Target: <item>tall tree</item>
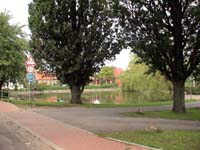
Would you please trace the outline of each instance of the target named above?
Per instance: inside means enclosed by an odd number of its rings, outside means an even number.
[[[151,0],[121,0],[120,2],[116,0],[116,13],[120,16],[122,25],[126,30],[128,44],[133,48],[132,51],[138,55],[142,60],[144,62],[150,67],[150,71],[158,70],[166,76],[172,83],[174,88],[173,105],[173,111],[178,112],[185,112],[184,85],[185,81],[197,67],[200,62],[200,4],[199,0]]]
[[[20,26],[16,25],[11,25],[9,22],[11,18],[11,16],[6,12],[1,12],[0,15],[0,63],[0,90],[2,89],[2,85],[5,83],[11,82],[15,83],[18,81],[22,80],[25,76],[25,64],[24,66],[25,59],[25,55],[23,55],[23,51],[22,50],[27,47],[28,43],[25,39]]]
[[[149,74],[145,73],[148,71],[148,66],[143,63],[138,63],[136,62],[140,59],[136,56],[132,56],[132,57],[129,63],[127,70],[122,74],[120,78],[122,85],[121,87],[123,91],[132,92],[134,92],[142,95],[146,97],[147,101],[149,99],[154,101],[167,100],[171,100],[172,97],[171,92],[172,87],[170,82],[169,81],[165,79],[165,77],[161,75],[159,71],[158,71],[153,74]]]
[[[71,103],[79,104],[82,103],[81,98],[81,93],[83,92],[85,84],[89,81],[89,77],[101,67],[107,59],[112,59],[114,55],[119,53],[121,49],[120,44],[118,40],[120,28],[117,28],[117,20],[112,18],[112,1],[103,0],[99,1],[95,0],[34,0],[29,6],[29,25],[32,32],[32,39],[33,55],[38,62],[45,68],[49,68],[56,72],[58,79],[60,79],[62,83],[66,83],[69,85],[71,92]]]

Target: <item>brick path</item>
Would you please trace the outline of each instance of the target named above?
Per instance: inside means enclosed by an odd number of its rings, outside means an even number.
[[[7,102],[0,101],[0,112],[4,112],[2,113],[9,112],[17,111],[20,109],[14,105],[10,103],[5,103]]]
[[[142,147],[140,146],[127,144],[102,138],[88,132],[84,130],[71,126],[67,124],[64,124],[58,121],[31,111],[20,111],[18,108],[11,104],[3,102],[0,102],[0,112],[4,112],[7,115],[13,120],[24,127],[27,128],[38,135],[55,144],[60,147],[64,150],[148,150],[148,148]]]

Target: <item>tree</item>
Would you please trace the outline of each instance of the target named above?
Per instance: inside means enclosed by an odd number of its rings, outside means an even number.
[[[171,100],[172,96],[171,95],[171,86],[170,82],[166,80],[164,76],[161,75],[159,71],[155,72],[155,74],[149,74],[145,73],[148,71],[148,66],[143,63],[138,63],[136,62],[140,59],[136,56],[133,56],[130,61],[127,70],[121,75],[120,79],[122,83],[122,90],[128,92],[134,92],[142,95],[154,101],[167,100]]]
[[[150,67],[150,71],[158,70],[168,78],[172,82],[173,86],[173,112],[185,112],[184,85],[186,79],[196,70],[197,66],[200,62],[200,2],[197,0],[171,0],[167,1],[161,0],[156,0],[152,1],[148,0],[144,1],[132,0],[120,0],[122,2],[116,1],[115,9],[116,14],[120,15],[121,24],[125,29],[127,34],[126,38],[128,43],[131,48],[132,46],[132,51],[140,57],[142,61],[146,63]]]
[[[33,55],[43,68],[50,68],[51,70],[56,72],[58,79],[60,79],[62,83],[69,85],[71,92],[71,103],[79,104],[82,103],[81,98],[81,93],[83,92],[85,84],[89,82],[89,77],[93,75],[93,73],[98,71],[104,64],[105,60],[111,59],[121,51],[119,38],[120,34],[120,28],[117,28],[117,20],[112,18],[112,3],[105,0],[98,1],[94,0],[53,0],[34,0],[29,6],[29,25],[32,32],[32,41]]]
[[[195,81],[200,82],[200,65],[198,65],[196,70],[195,71],[192,75],[194,76]]]
[[[22,50],[27,47],[27,43],[28,43],[25,39],[20,26],[16,25],[11,25],[9,22],[11,18],[11,16],[6,12],[1,12],[0,15],[0,27],[1,25],[0,32],[0,55],[1,53],[0,60],[0,90],[1,90],[4,83],[12,82],[15,83],[20,81],[24,78],[25,74],[25,64],[24,66],[25,60],[25,55],[23,55],[23,51]]]
[[[113,80],[114,78],[114,67],[106,66],[104,66],[104,68],[103,66],[98,74],[98,78],[100,78],[102,80]]]

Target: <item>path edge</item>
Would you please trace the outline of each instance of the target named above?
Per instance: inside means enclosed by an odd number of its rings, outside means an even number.
[[[127,144],[141,147],[146,148],[150,150],[161,150],[163,149],[154,148],[147,146],[138,144],[131,142],[129,142],[117,139],[109,137],[104,137],[107,139],[118,142]]]
[[[33,136],[37,138],[47,145],[54,149],[55,150],[63,150],[65,149],[55,144],[49,140],[48,140],[45,138],[34,132],[20,123],[16,121],[11,117],[7,115],[6,116],[3,112],[3,114],[8,120],[12,122],[18,126],[22,128],[28,132]]]

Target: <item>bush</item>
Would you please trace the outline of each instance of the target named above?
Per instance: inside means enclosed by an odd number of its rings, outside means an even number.
[[[70,87],[66,86],[65,87],[57,85],[57,86],[48,85],[45,83],[40,83],[39,85],[38,83],[36,90],[40,91],[47,90],[64,90],[69,88]]]
[[[199,95],[200,93],[200,87],[192,87],[192,94],[197,95]],[[186,94],[190,94],[190,87],[185,87]]]
[[[85,86],[85,89],[95,89],[108,88],[117,88],[117,84],[100,84],[96,85],[89,85]]]
[[[43,83],[39,83],[37,86],[36,90],[41,91],[46,90],[48,86],[46,85],[48,84]]]
[[[0,91],[0,98],[8,98],[9,96],[9,95],[8,91]]]

